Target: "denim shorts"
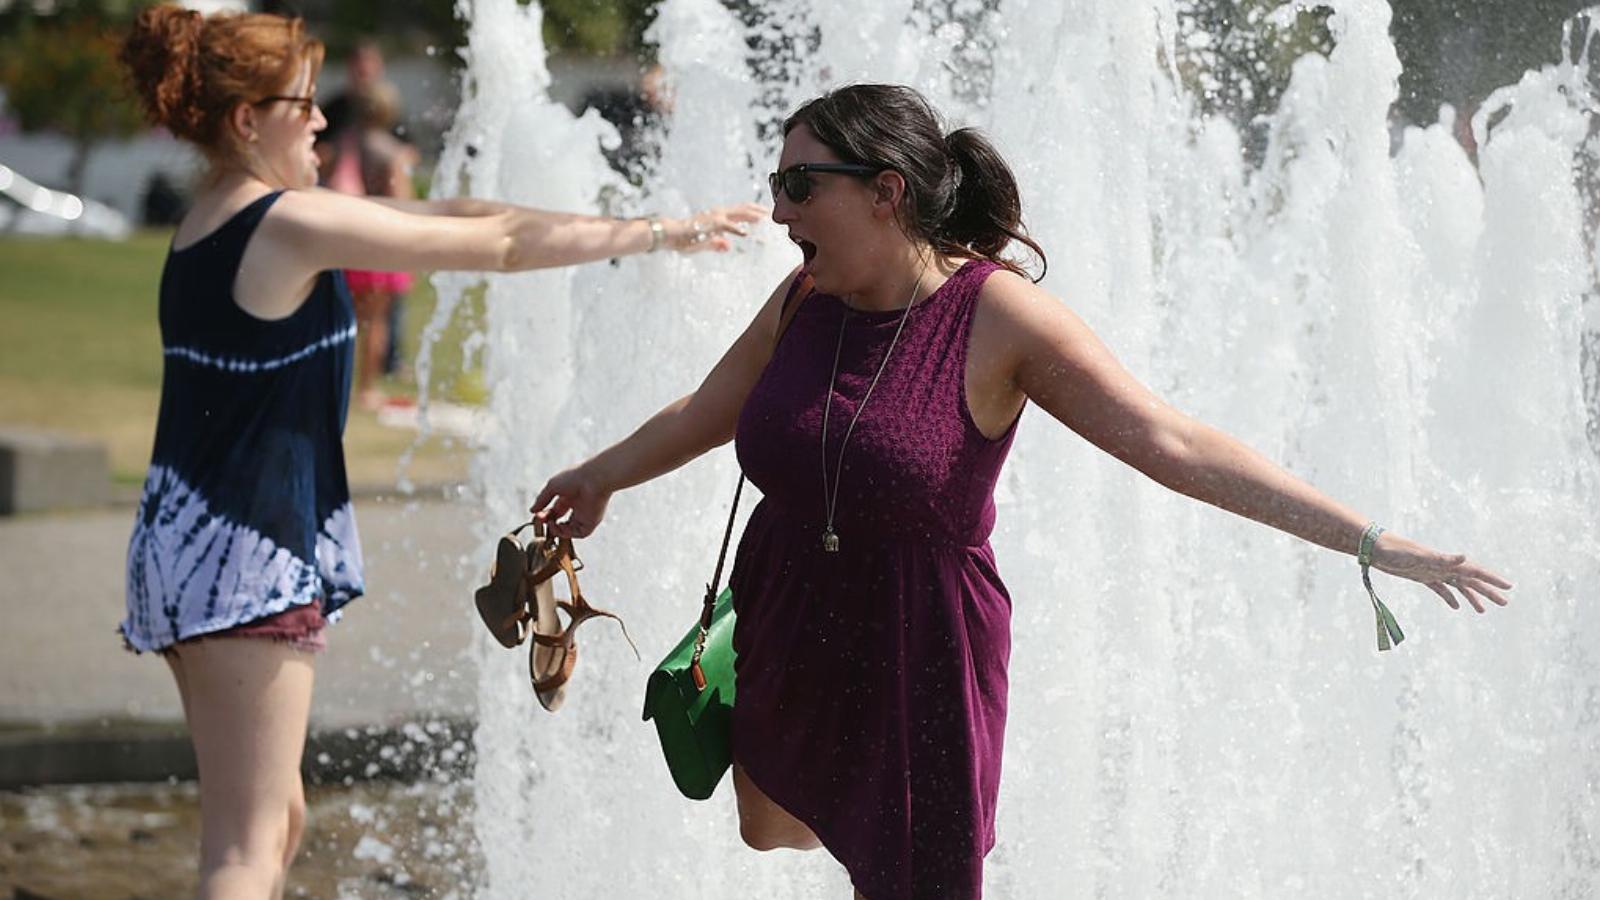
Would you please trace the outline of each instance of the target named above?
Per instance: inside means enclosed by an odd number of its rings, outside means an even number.
[[[321,601],[294,606],[284,611],[222,630],[192,637],[164,649],[163,653],[171,652],[180,646],[202,640],[222,638],[248,638],[272,640],[282,642],[301,652],[317,653],[326,649],[325,630],[328,623],[322,612]]]

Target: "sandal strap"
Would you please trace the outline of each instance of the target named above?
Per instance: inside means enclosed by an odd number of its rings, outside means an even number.
[[[537,544],[530,544],[527,550],[527,568],[523,574],[523,578],[531,589],[554,576],[559,571],[562,554],[562,545],[553,538],[541,537]]]
[[[553,648],[570,647],[572,643],[572,637],[573,627],[570,625],[554,635],[546,635],[536,631],[531,631],[531,635],[534,642],[543,647]]]
[[[559,669],[542,679],[530,678],[532,686],[536,693],[546,693],[559,689],[569,681],[575,669],[577,647],[573,646],[567,648]],[[533,661],[532,655],[534,651],[530,650],[530,671]]]
[[[602,616],[617,622],[637,659],[642,659],[637,647],[626,627],[625,621],[617,614],[591,605],[583,594],[577,578],[576,567],[573,563],[573,557],[565,555],[562,558],[562,568],[567,574],[572,600],[565,602],[558,601],[558,607],[565,609],[572,618],[569,630],[591,617]]]
[[[571,680],[572,668],[564,665],[561,669],[544,680],[535,680],[531,682],[533,690],[538,693],[547,693],[559,689]]]

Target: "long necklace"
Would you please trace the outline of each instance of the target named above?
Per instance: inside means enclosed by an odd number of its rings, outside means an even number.
[[[839,483],[845,451],[856,424],[882,374],[903,330],[926,271],[926,266],[919,273],[892,339],[874,376],[850,420],[843,438],[833,474],[831,488],[828,469],[827,450],[828,422],[845,332],[850,310],[847,306],[842,310],[839,334],[825,405],[821,432],[822,470],[826,517],[825,529],[822,537],[823,549],[827,552],[839,552],[840,540],[833,526]]]

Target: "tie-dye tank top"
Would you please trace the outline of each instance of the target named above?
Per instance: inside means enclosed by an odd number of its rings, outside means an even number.
[[[159,315],[164,354],[164,372],[155,443],[127,557],[127,617],[120,630],[136,651],[161,650],[177,641],[238,626],[317,601],[329,617],[363,592],[362,561],[350,499],[341,441],[349,399],[356,328],[349,293],[339,272],[321,272],[304,304],[286,319],[267,321],[245,312],[233,299],[233,284],[248,241],[281,192],[255,200],[202,240],[168,254],[161,281]]]

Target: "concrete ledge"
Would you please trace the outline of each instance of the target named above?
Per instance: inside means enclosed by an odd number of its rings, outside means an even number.
[[[373,501],[399,503],[420,502],[424,503],[447,502],[458,502],[469,488],[461,482],[431,481],[412,484],[408,491],[401,491],[395,484],[384,482],[357,482],[349,485],[351,499],[358,501]],[[121,484],[113,483],[109,489],[106,506],[119,508],[136,508],[142,497],[143,482]]]
[[[51,726],[0,724],[0,791],[40,785],[128,782],[147,783],[193,780],[198,772],[187,732],[180,723],[94,722]],[[427,721],[315,731],[308,737],[301,773],[310,785],[378,780],[416,781],[443,776],[456,779],[470,774],[475,758],[472,742],[472,721],[439,719]]]
[[[6,426],[0,428],[0,515],[59,509],[102,506],[109,501],[111,488],[107,451],[101,443],[43,430]]]

